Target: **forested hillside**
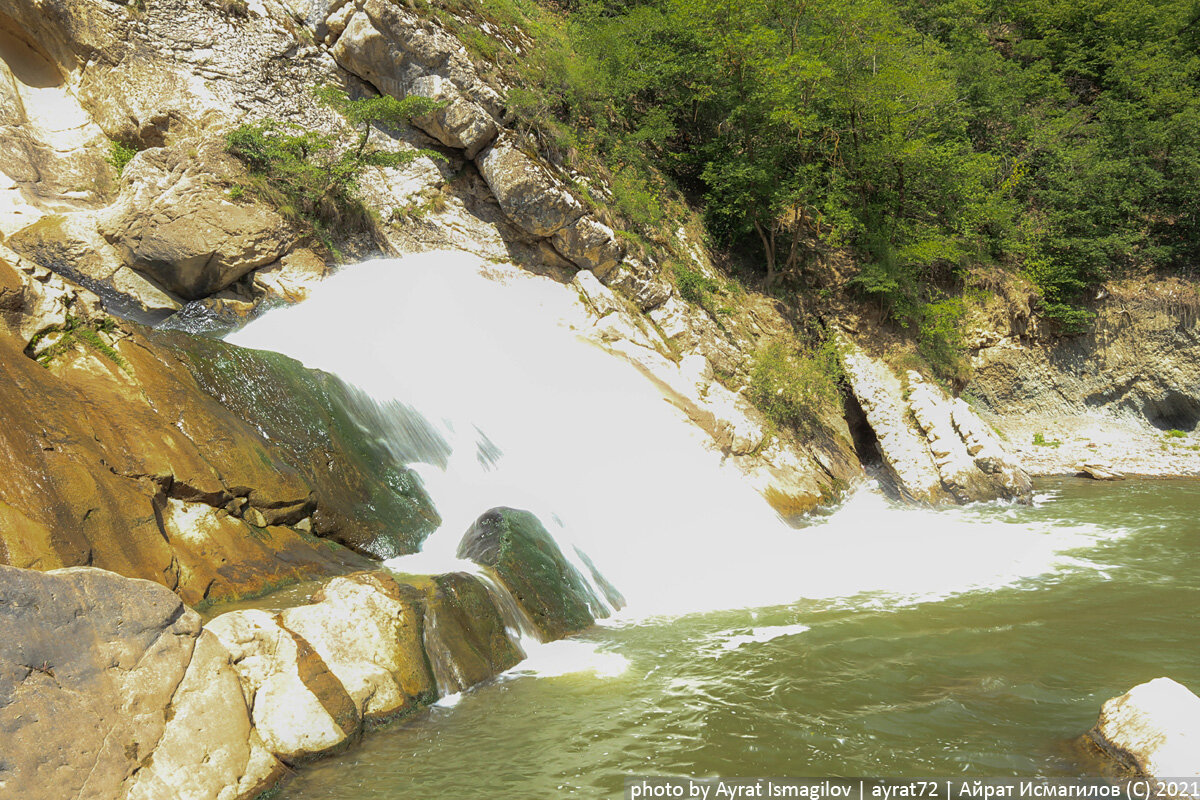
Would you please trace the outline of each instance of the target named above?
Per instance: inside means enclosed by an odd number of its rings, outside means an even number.
[[[629,238],[650,237],[670,214],[670,197],[684,196],[703,209],[714,243],[753,255],[769,288],[804,292],[803,265],[823,248],[850,248],[862,267],[853,284],[864,299],[878,301],[895,320],[934,335],[952,330],[962,306],[948,297],[970,269],[998,267],[1027,276],[1041,293],[1041,313],[1066,334],[1087,330],[1092,316],[1082,303],[1103,279],[1156,269],[1191,274],[1200,244],[1200,4],[1190,0],[678,0],[586,0],[543,7],[503,0],[476,0],[486,15],[525,22],[534,35],[533,53],[506,54],[525,78],[525,87],[510,92],[509,104],[528,121],[538,146],[570,161],[602,165],[612,174],[613,203]]]

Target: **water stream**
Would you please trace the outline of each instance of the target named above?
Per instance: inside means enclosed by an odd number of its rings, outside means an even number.
[[[895,775],[1077,773],[1083,768],[1062,741],[1091,725],[1101,700],[1160,674],[1200,688],[1200,486],[1191,483],[1045,484],[1034,507],[992,505],[938,511],[896,506],[868,484],[837,509],[799,530],[784,525],[638,372],[576,336],[589,321],[569,287],[456,253],[438,253],[348,267],[301,306],[271,312],[231,338],[237,344],[280,351],[333,373],[419,420],[423,436],[441,436],[443,457],[416,467],[445,521],[420,553],[392,565],[409,572],[463,568],[453,557],[459,538],[476,516],[499,504],[536,512],[574,559],[577,546],[626,597],[627,606],[603,625],[571,641],[528,647],[530,657],[511,674],[431,709],[414,723],[374,734],[354,751],[305,770],[284,792],[285,798],[501,798],[618,797],[625,774],[746,775]],[[373,426],[383,443],[403,447],[402,424]]]

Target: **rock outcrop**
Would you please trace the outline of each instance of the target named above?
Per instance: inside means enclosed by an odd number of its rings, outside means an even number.
[[[1200,698],[1178,682],[1162,677],[1137,686],[1122,696],[1110,699],[1103,704],[1097,724],[1087,735],[1087,739],[1121,767],[1144,776],[1162,778],[1200,778]]]
[[[886,363],[868,356],[861,348],[843,338],[840,344],[842,360],[848,384],[872,431],[880,456],[902,494],[921,503],[968,502],[1001,498],[1028,501],[1033,493],[1029,477],[1009,457],[1000,442],[964,401],[950,397],[915,371],[908,371],[903,382]]]
[[[544,641],[553,641],[594,624],[597,614],[603,615],[602,606],[579,571],[565,558],[552,536],[532,512],[497,507],[480,516],[465,534],[458,550],[458,556],[494,569],[532,621]]]
[[[428,702],[436,695],[432,676],[421,644],[422,614],[418,593],[405,590],[386,574],[368,573],[332,580],[315,595],[312,603],[285,610],[280,616],[280,623],[309,642],[348,692],[360,714],[367,720],[380,720],[411,711],[419,704]]]
[[[0,461],[5,477],[0,486],[0,563],[42,569],[88,565],[163,583],[191,604],[256,593],[282,583],[363,569],[368,561],[309,532],[336,534],[365,552],[411,550],[436,523],[427,499],[414,482],[401,486],[405,471],[373,476],[347,439],[331,432],[334,401],[320,389],[328,380],[292,365],[246,361],[246,372],[236,373],[238,348],[176,334],[152,333],[131,323],[118,325],[98,311],[98,300],[87,291],[9,254],[0,264]],[[309,392],[259,398],[258,413],[272,412],[276,428],[237,416],[228,394],[198,380],[189,340],[220,361],[207,364],[231,383],[282,384],[282,374]],[[355,526],[351,508],[374,501],[382,512],[408,509],[416,526],[405,536],[402,516],[392,516],[385,536],[382,521]],[[304,459],[304,446],[322,453],[319,470]],[[288,415],[288,399],[304,404]],[[387,459],[376,458],[373,467],[386,470]],[[298,417],[293,431],[281,426]],[[281,436],[269,442],[262,431]],[[353,425],[341,418],[343,431]]]
[[[200,617],[164,586],[89,567],[40,572],[0,566],[0,735],[6,743],[0,757],[0,793],[17,791],[22,798],[53,800],[66,796],[103,800],[250,800],[280,781],[289,766],[342,749],[361,735],[364,720],[392,717],[480,683],[517,664],[524,656],[506,633],[500,613],[482,582],[467,574],[395,577],[385,572],[362,572],[332,580],[303,604],[280,613],[241,609],[222,614],[202,627]]]
[[[280,776],[280,766],[255,736],[229,657],[213,635],[202,631],[200,618],[167,589],[147,581],[131,580],[97,569],[71,569],[42,573],[0,566],[0,732],[6,744],[0,762],[0,787],[19,791],[21,797],[55,799],[67,796],[95,798],[251,798]]]
[[[354,701],[310,643],[282,626],[278,616],[257,609],[225,613],[208,624],[205,629],[215,635],[229,652],[256,729],[267,748],[285,763],[294,764],[317,755],[331,752],[353,741],[361,731],[361,717]]]
[[[1153,475],[1200,475],[1200,328],[1197,324],[1196,287],[1184,281],[1138,281],[1109,283],[1092,332],[1072,337],[1033,335],[1019,326],[1008,328],[993,319],[983,326],[994,333],[971,332],[973,378],[966,388],[989,423],[1005,435],[1008,447],[1035,474],[1077,474],[1083,464],[1108,465],[1107,472]]]
[[[221,188],[231,186],[232,176],[241,170],[223,152],[220,140],[197,147],[193,144],[180,144],[143,151],[128,164],[121,177],[121,191],[114,203],[101,212],[98,231],[116,248],[124,263],[181,299],[194,301],[216,293],[252,271],[275,263],[286,254],[297,237],[278,212],[263,202],[245,198],[236,202],[224,195]]]

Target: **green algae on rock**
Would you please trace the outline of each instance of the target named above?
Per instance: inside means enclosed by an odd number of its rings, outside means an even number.
[[[465,534],[458,550],[458,555],[494,569],[532,620],[543,640],[552,641],[589,627],[603,607],[579,571],[565,558],[551,535],[533,513],[509,508],[496,508],[482,514]]]

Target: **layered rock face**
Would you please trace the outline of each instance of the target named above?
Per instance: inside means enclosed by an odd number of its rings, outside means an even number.
[[[0,760],[0,794],[50,800],[68,796],[109,799],[250,800],[279,781],[290,767],[356,742],[366,721],[403,717],[442,695],[467,689],[518,663],[523,655],[507,634],[484,584],[464,573],[398,579],[385,572],[362,572],[331,580],[305,604],[282,611],[239,610],[220,615],[202,627],[200,617],[164,586],[89,567],[41,572],[0,566],[0,731],[6,744]]]
[[[1122,768],[1144,776],[1168,779],[1200,778],[1200,698],[1178,682],[1162,677],[1137,686],[1124,695],[1104,702],[1097,724],[1085,737],[1103,753]]]
[[[906,372],[903,382],[888,365],[867,355],[861,348],[844,339],[841,343],[842,359],[848,383],[873,435],[879,454],[902,494],[921,503],[955,502],[960,503],[1001,498],[1029,502],[1033,488],[1027,475],[1007,454],[1002,444],[964,400],[953,398],[912,370]]]
[[[211,386],[197,382],[187,337],[149,332],[130,323],[118,326],[103,315],[92,294],[10,254],[0,262],[0,461],[5,477],[0,486],[0,563],[42,569],[89,565],[164,584],[192,604],[259,592],[273,585],[364,568],[369,562],[353,552],[316,538],[311,531],[337,536],[363,552],[411,552],[436,524],[436,516],[417,484],[395,485],[404,469],[391,475],[369,475],[364,455],[335,433],[335,403],[320,391],[324,380],[295,365],[263,364],[222,343],[202,342]],[[270,387],[286,376],[306,388],[256,407],[272,424],[248,413],[243,419],[229,409],[239,407],[217,391],[216,373],[232,384],[254,380]],[[354,506],[375,500],[410,514],[384,519],[354,514]],[[286,447],[263,436],[277,435]]]
[[[1108,296],[1100,305],[1094,331],[1070,338],[1030,337],[1018,326],[990,321],[991,335],[974,332],[973,378],[966,390],[976,397],[989,422],[1006,436],[1010,448],[1037,474],[1073,474],[1079,472],[1159,474],[1200,474],[1200,451],[1195,434],[1200,430],[1200,345],[1194,287],[1181,282],[1163,281],[1151,284],[1115,283],[1107,287]]]

